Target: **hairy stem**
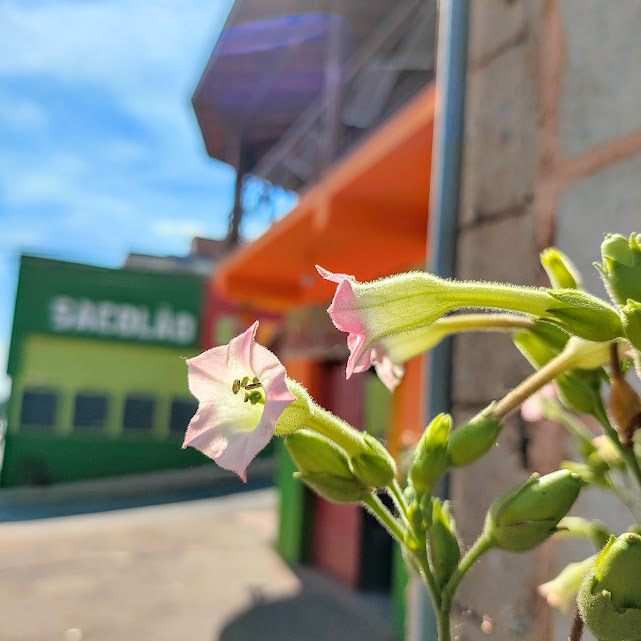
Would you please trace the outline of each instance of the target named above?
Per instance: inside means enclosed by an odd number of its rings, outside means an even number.
[[[387,530],[399,543],[404,544],[405,540],[405,533],[396,519],[392,515],[382,502],[379,497],[374,494],[371,494],[362,502],[368,507],[371,512]]]

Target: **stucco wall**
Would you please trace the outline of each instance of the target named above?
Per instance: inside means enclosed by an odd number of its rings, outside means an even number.
[[[613,3],[596,0],[471,0],[465,143],[458,251],[457,277],[508,280],[520,284],[547,284],[538,260],[538,251],[553,243],[565,250],[585,273],[588,289],[600,294],[603,290],[592,264],[598,257],[600,241],[605,231],[641,231],[641,7],[641,0]],[[494,640],[544,641],[567,639],[570,619],[552,613],[535,591],[538,584],[553,577],[569,560],[578,560],[590,553],[588,546],[551,541],[535,552],[525,554],[491,553],[467,576],[458,594],[458,641],[487,638],[479,628],[484,614],[491,616]],[[526,425],[514,415],[502,435],[497,447],[488,457],[452,475],[451,493],[460,533],[469,545],[481,529],[486,506],[498,495],[524,479],[533,471],[548,472],[571,454],[563,430],[551,424]],[[505,336],[467,336],[455,341],[453,395],[455,416],[467,417],[517,384],[531,370]],[[630,520],[602,494],[593,491],[582,497],[575,511],[624,527]]]

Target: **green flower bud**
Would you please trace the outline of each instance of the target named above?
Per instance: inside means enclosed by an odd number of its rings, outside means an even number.
[[[577,269],[570,259],[560,250],[555,247],[549,247],[542,251],[540,255],[540,261],[547,274],[554,289],[581,289],[581,277]]]
[[[408,507],[408,519],[413,528],[417,532],[421,532],[425,526],[425,522],[423,514],[417,501],[411,502]]]
[[[615,539],[613,535],[597,558],[593,567],[586,576],[579,590],[577,598],[580,613],[584,622],[597,638],[603,641],[641,641],[641,536],[628,532]]]
[[[596,297],[581,291],[571,290],[555,290],[548,293],[557,302],[546,309],[552,316],[553,322],[569,333],[585,340],[597,342],[607,342],[623,336],[623,328],[617,311]]]
[[[488,512],[485,523],[485,533],[496,546],[509,551],[526,551],[536,547],[556,531],[557,524],[567,513],[576,499],[580,490],[586,484],[578,476],[566,470],[560,470],[541,477],[537,474],[533,474],[530,479],[494,502]]]
[[[418,494],[430,493],[433,487],[447,469],[448,461],[448,443],[452,422],[451,416],[447,414],[440,414],[433,419],[425,430],[417,446],[409,473],[412,484]]]
[[[495,404],[493,403],[467,422],[451,432],[448,447],[448,461],[450,466],[458,467],[470,464],[485,454],[494,446],[502,428],[501,421],[491,415]]]
[[[355,476],[366,485],[377,488],[383,488],[389,486],[395,477],[397,471],[395,461],[385,447],[374,437],[365,433],[363,437],[364,448],[363,451],[350,459],[351,468]]]
[[[301,429],[284,438],[284,443],[294,462],[300,471],[304,473],[327,473],[346,478],[350,478],[354,476],[351,471],[346,454],[328,439],[317,433],[307,429]]]
[[[294,475],[303,481],[313,490],[328,500],[339,503],[351,503],[361,501],[371,493],[371,489],[355,477],[349,465],[347,456],[326,438],[310,430],[302,429],[286,437],[284,441],[287,449],[300,471]]]
[[[626,336],[630,342],[637,350],[641,350],[641,303],[636,302],[636,300],[629,299],[626,305],[621,309],[622,317],[622,321]]]
[[[425,521],[428,527],[431,525],[433,512],[433,498],[429,495],[424,495],[421,499],[419,505]]]
[[[429,550],[432,563],[434,578],[438,587],[443,588],[457,567],[461,557],[460,547],[457,536],[454,521],[449,508],[449,502],[445,501],[442,506],[437,498],[433,504],[433,511],[429,533]]]
[[[365,500],[372,492],[371,488],[365,487],[359,480],[354,477],[348,479],[330,474],[322,473],[307,473],[296,472],[293,477],[300,478],[309,488],[322,497],[330,501],[337,503],[357,503]]]
[[[600,399],[599,392],[602,381],[605,375],[603,368],[596,370],[585,370],[575,369],[560,375],[554,380],[559,396],[565,407],[576,412],[594,415],[599,410],[600,404]]]
[[[602,263],[597,265],[606,288],[612,300],[619,305],[624,305],[628,299],[641,301],[641,235],[632,233],[628,240],[622,234],[607,234],[601,246]]]

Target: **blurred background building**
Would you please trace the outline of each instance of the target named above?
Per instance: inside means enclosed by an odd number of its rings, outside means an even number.
[[[256,318],[261,319],[261,340],[268,341],[275,330],[276,315],[231,303],[208,288],[208,278],[224,251],[224,242],[196,237],[188,257],[170,257],[130,254],[121,270],[22,255],[8,367],[12,382],[0,485],[4,487],[53,484],[214,464],[194,449],[180,449],[187,425],[198,405],[188,390],[185,359],[217,344],[224,344]],[[262,456],[272,456],[271,446]]]

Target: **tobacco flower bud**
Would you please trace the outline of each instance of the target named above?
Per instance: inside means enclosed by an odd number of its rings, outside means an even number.
[[[350,459],[351,468],[355,476],[366,485],[377,488],[383,488],[389,486],[392,482],[396,475],[397,470],[396,465],[394,460],[386,448],[374,437],[365,433],[363,436],[363,451]]]
[[[549,295],[556,300],[556,304],[552,304],[547,311],[561,328],[573,335],[588,341],[601,342],[611,341],[623,335],[623,327],[617,311],[600,299],[583,291],[561,289],[549,291]]]
[[[549,247],[541,252],[540,257],[541,263],[547,274],[554,289],[581,289],[581,277],[576,267],[572,262],[562,251],[555,247]]]
[[[447,468],[448,460],[448,443],[452,422],[451,416],[447,414],[440,414],[430,422],[425,430],[417,446],[409,473],[412,484],[418,494],[430,493],[434,485],[441,477]]]
[[[594,264],[599,270],[606,288],[613,301],[619,305],[625,305],[628,298],[641,302],[641,235],[632,233],[628,239],[620,234],[607,234],[601,246],[602,264]]]
[[[566,470],[560,470],[541,477],[537,474],[533,474],[530,479],[494,502],[487,514],[485,525],[485,533],[496,546],[509,551],[526,551],[536,547],[556,531],[557,524],[566,514],[572,506],[585,482],[576,475]]]
[[[451,432],[447,451],[449,465],[456,467],[467,465],[478,459],[489,451],[495,444],[502,427],[501,420],[492,416],[495,404],[493,403],[467,422]]]
[[[602,641],[641,641],[641,536],[628,532],[615,539],[613,535],[597,558],[593,567],[587,575],[580,587],[577,598],[580,613],[585,623],[595,636]]]
[[[285,445],[294,462],[300,471],[294,475],[303,481],[314,491],[328,500],[339,503],[354,503],[365,499],[373,490],[355,477],[349,465],[347,456],[323,436],[306,429],[301,429],[285,438]]]
[[[437,498],[433,504],[433,510],[429,534],[429,548],[435,580],[439,588],[443,588],[457,567],[461,557],[461,553],[453,518],[449,509],[449,502],[445,501],[442,506]]]
[[[637,350],[641,350],[641,304],[635,300],[629,299],[626,305],[621,308],[622,321],[626,336],[630,342]]]

